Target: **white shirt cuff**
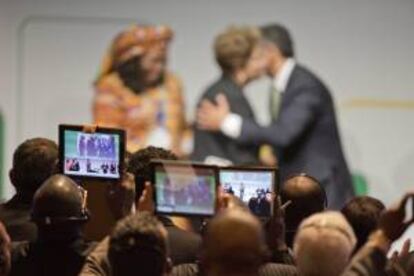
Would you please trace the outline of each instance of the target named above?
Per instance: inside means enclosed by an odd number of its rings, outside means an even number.
[[[225,117],[220,126],[220,129],[223,134],[229,137],[234,139],[238,138],[241,134],[242,126],[242,117],[237,114],[231,113]]]

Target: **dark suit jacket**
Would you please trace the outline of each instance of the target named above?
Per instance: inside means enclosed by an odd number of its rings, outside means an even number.
[[[94,243],[86,242],[83,238],[79,237],[74,240],[60,243],[47,241],[36,241],[32,243],[26,242],[13,243],[12,256],[12,268],[9,276],[33,275],[34,276],[47,276],[51,275],[74,276],[78,275],[83,265],[86,258],[96,244]]]
[[[7,202],[0,205],[0,221],[4,224],[9,235],[12,241],[34,241],[37,236],[37,228],[35,224],[31,222],[30,217],[31,207],[31,203],[29,199],[23,199],[16,195],[12,199]]]
[[[192,155],[192,159],[198,161],[204,161],[207,156],[215,156],[229,160],[236,164],[253,164],[258,162],[258,146],[254,145],[242,145],[237,143],[233,140],[218,132],[211,132],[205,131],[195,128],[194,133],[194,150]],[[205,99],[215,102],[215,99],[218,94],[224,94],[229,101],[231,112],[241,115],[244,118],[254,120],[254,114],[250,105],[243,93],[242,89],[233,82],[229,77],[224,76],[208,88],[206,92],[202,96],[200,102]]]
[[[263,143],[268,143],[274,146],[278,156],[282,180],[293,173],[305,172],[319,180],[326,190],[329,208],[341,209],[345,201],[353,195],[352,181],[343,153],[337,126],[333,101],[327,88],[313,73],[301,66],[296,65],[288,82],[287,88],[283,93],[279,116],[269,127],[261,127],[252,119],[243,120],[242,131],[239,141],[243,144],[250,144],[259,145]]]

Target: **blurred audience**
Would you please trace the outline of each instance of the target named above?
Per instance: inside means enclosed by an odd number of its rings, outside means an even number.
[[[241,202],[236,200],[235,202],[230,204],[210,221],[203,239],[203,243],[200,260],[200,265],[192,264],[181,265],[174,268],[173,275],[183,276],[198,275],[214,276],[227,275],[231,276],[274,275],[297,275],[295,267],[283,264],[273,264],[268,262],[270,255],[265,239],[265,234],[262,226],[259,220],[245,207],[240,207]]]
[[[414,221],[413,217],[406,218],[406,208],[409,202],[411,203],[408,207],[412,209],[412,202],[414,198],[414,193],[409,193],[403,196],[401,201],[384,211],[378,219],[378,229],[371,233],[367,241],[354,257],[342,275],[343,276],[359,276],[394,275],[409,276],[414,274],[414,258],[409,258],[398,267],[394,267],[394,270],[390,271],[386,268],[388,263],[387,254],[393,242],[400,238],[408,228]]]
[[[37,189],[48,178],[56,171],[58,159],[58,148],[56,143],[46,138],[34,138],[25,141],[17,147],[13,155],[12,168],[9,173],[10,180],[17,193],[8,201],[0,205],[0,219],[4,224],[9,234],[12,241],[23,241],[27,240],[32,241],[36,239],[36,226],[30,220],[30,213],[33,196]]]
[[[65,275],[69,276],[74,275],[78,275],[86,258],[95,244],[86,242],[82,234],[82,227],[88,220],[85,191],[71,179],[63,175],[54,175],[45,181],[43,185],[38,189],[34,196],[31,218],[36,224],[38,228],[38,238],[33,242],[20,242],[14,245],[12,259],[12,267],[10,275]]]
[[[183,263],[190,263],[196,261],[201,242],[201,238],[198,234],[178,228],[169,217],[163,216],[157,217],[168,233],[168,237],[167,242],[172,262],[175,265]],[[134,176],[135,186],[135,208],[138,209],[140,205],[140,201],[144,191],[147,182],[151,181],[152,176],[150,163],[152,159],[177,160],[177,157],[170,151],[160,148],[149,146],[130,155],[127,169],[128,173]],[[105,237],[96,247],[88,257],[80,275],[112,275],[112,269],[108,259],[109,237]],[[133,208],[123,208],[130,211]],[[125,178],[127,182],[132,178]],[[125,185],[129,186],[130,184]]]
[[[100,73],[95,83],[96,92],[93,105],[94,123],[104,126],[119,127],[127,130],[127,150],[133,152],[148,145],[155,145],[170,149],[180,155],[183,135],[186,127],[184,102],[182,94],[182,85],[176,76],[167,70],[168,48],[173,35],[172,30],[167,26],[133,25],[116,36],[103,61]]]

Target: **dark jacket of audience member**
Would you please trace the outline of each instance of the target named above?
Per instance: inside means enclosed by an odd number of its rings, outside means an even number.
[[[33,241],[36,237],[36,226],[30,220],[30,210],[33,196],[38,187],[49,177],[55,172],[58,156],[58,148],[55,142],[44,138],[35,138],[23,142],[15,151],[13,157],[13,166],[9,173],[11,183],[15,187],[16,193],[9,201],[0,205],[0,219],[4,224],[9,234],[12,241],[23,241],[28,240]]]
[[[34,242],[20,242],[15,245],[12,252],[12,269],[10,275],[36,275],[62,275],[73,276],[78,275],[82,267],[87,256],[92,248],[93,244],[86,242],[81,234],[82,226],[88,219],[85,205],[85,199],[80,188],[71,179],[61,175],[55,175],[50,178],[39,188],[34,197],[32,213],[32,219],[37,225],[39,234],[37,238]]]

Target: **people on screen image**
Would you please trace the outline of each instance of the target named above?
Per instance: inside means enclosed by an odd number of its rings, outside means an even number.
[[[84,135],[80,135],[78,139],[78,156],[82,157],[84,156],[93,157],[116,158],[116,142],[114,136],[107,136],[109,137],[101,136],[93,136],[85,137]]]

